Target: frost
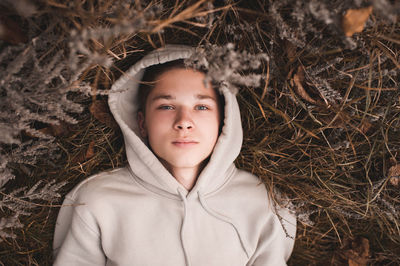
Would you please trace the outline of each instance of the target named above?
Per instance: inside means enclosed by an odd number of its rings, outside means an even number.
[[[189,58],[185,60],[185,64],[194,68],[206,71],[206,78],[219,87],[223,82],[235,95],[241,86],[250,87],[259,87],[263,76],[254,72],[260,69],[263,64],[267,64],[269,61],[268,55],[264,53],[251,54],[246,51],[242,51],[240,52],[235,50],[235,44],[229,43],[223,46],[210,45],[198,47],[195,53]]]

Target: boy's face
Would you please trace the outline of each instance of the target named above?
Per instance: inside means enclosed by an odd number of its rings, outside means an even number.
[[[211,153],[215,145],[219,133],[220,117],[220,113],[217,94],[209,83],[206,88],[204,82],[205,74],[189,69],[173,69],[163,73],[157,80],[154,87],[149,94],[146,103],[145,117],[143,117],[143,113],[139,113],[138,118],[139,126],[143,137],[148,137],[149,144],[155,154],[160,158],[163,163],[169,170],[179,168],[198,168],[201,164]]]

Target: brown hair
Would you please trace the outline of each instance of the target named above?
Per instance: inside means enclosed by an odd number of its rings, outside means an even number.
[[[138,88],[138,112],[145,112],[146,101],[149,94],[154,87],[157,79],[165,72],[170,70],[177,69],[182,69],[186,68],[183,59],[171,61],[162,64],[158,64],[150,66],[145,69],[142,79]]]

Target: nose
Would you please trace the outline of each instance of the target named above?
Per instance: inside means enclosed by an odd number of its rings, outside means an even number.
[[[184,130],[191,130],[194,128],[194,124],[189,111],[185,110],[179,110],[177,113],[176,119],[174,125],[174,129],[179,131]]]

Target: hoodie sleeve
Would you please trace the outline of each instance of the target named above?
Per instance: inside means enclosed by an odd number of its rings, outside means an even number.
[[[54,266],[73,265],[87,266],[92,265],[106,265],[106,258],[101,246],[100,234],[94,218],[86,206],[81,204],[77,204],[72,200],[66,197],[58,215],[54,241]]]
[[[262,229],[256,249],[246,266],[259,266],[272,265],[276,266],[285,265],[291,254],[294,244],[294,239],[296,231],[296,218],[285,209],[279,209],[277,214],[281,217],[281,221],[275,213],[271,211]]]

